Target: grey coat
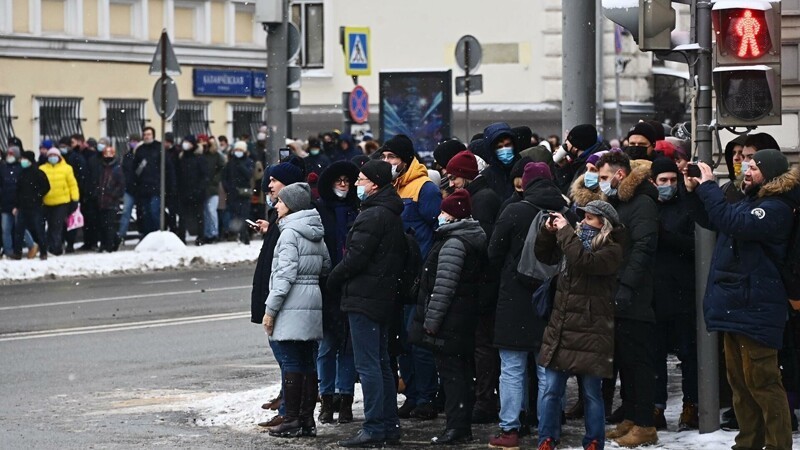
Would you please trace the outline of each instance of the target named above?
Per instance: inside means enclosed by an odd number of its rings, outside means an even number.
[[[272,261],[269,286],[270,290],[266,302],[266,314],[275,318],[274,330],[270,339],[278,341],[302,341],[319,340],[323,338],[322,319],[322,297],[318,279],[330,273],[331,261],[323,240],[324,232],[319,214],[314,208],[289,214],[277,222],[281,233],[277,243]]]

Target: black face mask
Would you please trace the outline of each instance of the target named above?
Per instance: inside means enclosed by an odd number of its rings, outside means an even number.
[[[637,146],[628,146],[623,149],[624,153],[629,156],[631,160],[643,159],[647,159],[647,147]]]
[[[107,164],[109,164],[113,162],[115,158],[113,157],[103,157],[103,161]]]

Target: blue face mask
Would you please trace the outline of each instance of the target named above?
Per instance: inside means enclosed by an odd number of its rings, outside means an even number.
[[[675,195],[677,191],[677,187],[670,185],[665,185],[661,186],[657,186],[658,192],[658,199],[663,202],[671,200]]]
[[[68,148],[59,148],[59,150],[62,155],[66,155],[68,152]]]
[[[438,219],[438,223],[439,227],[446,225],[448,223],[449,223],[447,219],[443,216],[439,216]]]
[[[600,181],[599,184],[601,190],[605,195],[610,196],[615,196],[617,193],[617,189],[612,187],[611,186],[611,182],[609,181]]]
[[[511,164],[514,158],[513,147],[504,147],[496,150],[496,155],[498,159],[502,164],[507,165]]]
[[[320,151],[320,149],[314,148],[309,151],[310,155],[315,156],[319,155]]]
[[[366,188],[363,186],[359,185],[358,187],[357,185],[357,194],[358,198],[362,201],[367,200],[368,196],[366,192]]]
[[[585,187],[592,190],[598,187],[598,173],[594,172],[586,172],[584,176],[584,183]]]
[[[60,158],[56,156],[52,156],[48,157],[48,162],[53,165],[57,164],[59,162]]]
[[[270,194],[267,194],[265,197],[265,201],[268,207],[272,208],[273,206],[273,202]]]
[[[24,159],[20,161],[20,164],[23,169],[25,169],[31,166],[31,162],[26,159]]]
[[[105,149],[106,145],[102,143],[98,143],[97,146],[97,150],[98,152],[102,152]]]

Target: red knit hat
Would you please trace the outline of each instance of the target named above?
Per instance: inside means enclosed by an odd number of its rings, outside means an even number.
[[[444,199],[441,203],[441,210],[454,217],[457,219],[464,219],[471,216],[472,208],[471,198],[469,192],[465,189],[458,189]]]
[[[470,152],[465,150],[460,152],[453,156],[447,164],[446,169],[448,173],[456,177],[460,177],[469,180],[475,179],[479,175],[477,161],[474,155]]]
[[[529,183],[537,179],[544,178],[549,180],[553,179],[550,169],[546,163],[538,162],[531,162],[526,164],[522,178],[523,189],[527,187]]]

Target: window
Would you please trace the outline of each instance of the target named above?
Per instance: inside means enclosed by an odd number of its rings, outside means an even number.
[[[13,96],[0,95],[0,148],[4,153],[7,149],[7,141],[9,137],[15,136],[12,120],[16,118],[12,114],[12,102]]]
[[[252,44],[255,42],[254,23],[254,16],[255,8],[253,3],[247,4],[236,3],[235,8],[234,26],[235,34],[235,44]]]
[[[174,10],[172,13],[173,22],[170,33],[174,37],[176,41],[190,41],[199,42],[207,44],[211,44],[211,2],[208,0],[203,1],[185,0],[174,0]],[[169,5],[165,1],[165,6]]]
[[[195,136],[202,133],[210,134],[208,115],[208,103],[195,101],[179,101],[178,107],[172,120],[172,129],[176,138],[182,138],[187,135],[191,134]]]
[[[297,26],[300,31],[301,36],[300,65],[305,68],[320,68],[324,66],[324,24],[323,3],[319,1],[296,0],[291,6],[291,21]]]
[[[30,31],[34,34],[60,34],[81,35],[83,32],[83,0],[30,0],[29,22],[30,26]]]
[[[785,85],[795,85],[800,84],[800,44],[796,43],[785,43],[781,47],[781,82]]]
[[[98,28],[100,37],[107,39],[112,37],[117,38],[124,38],[147,39],[147,0],[100,0],[98,7]]]
[[[259,127],[264,124],[263,115],[264,105],[257,103],[230,103],[232,132],[231,135],[236,141],[245,135],[252,137],[256,135]]]
[[[38,110],[39,134],[40,140],[49,139],[56,141],[63,137],[78,133],[83,133],[82,127],[81,108],[82,98],[52,97],[39,97],[34,100],[38,105]]]
[[[107,99],[103,101],[105,108],[105,135],[110,138],[114,147],[120,151],[125,150],[130,135],[135,134],[140,135],[146,123],[145,111],[146,100],[135,100]]]

